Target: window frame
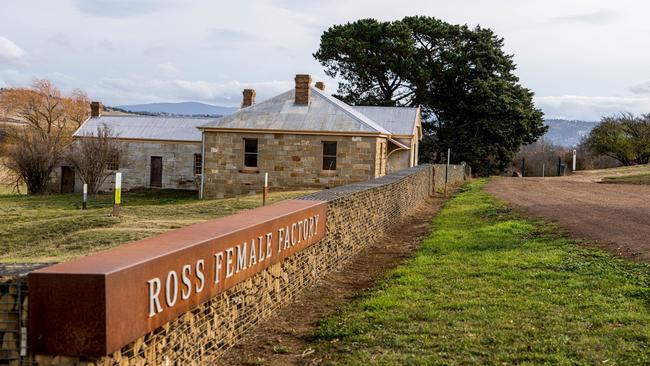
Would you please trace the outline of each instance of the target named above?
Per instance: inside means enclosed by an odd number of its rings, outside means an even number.
[[[120,161],[119,154],[111,154],[110,158],[109,159],[106,164],[106,170],[111,171],[119,171],[120,167]]]
[[[336,171],[337,169],[338,142],[336,141],[321,141],[321,154],[322,160],[321,171]],[[325,148],[326,144],[334,144],[334,155],[329,154],[325,154]],[[330,164],[330,167],[326,167],[326,159],[332,159],[332,157],[334,162],[333,167]]]
[[[259,139],[257,138],[243,138],[243,164],[244,168],[257,168],[259,165]],[[247,152],[246,149],[246,145],[247,141],[255,141],[255,152]],[[247,156],[254,156],[255,160],[255,165],[247,165]]]
[[[193,175],[196,176],[202,175],[202,169],[203,171],[202,162],[202,154],[200,153],[194,153],[194,156]],[[198,168],[198,173],[197,171]]]

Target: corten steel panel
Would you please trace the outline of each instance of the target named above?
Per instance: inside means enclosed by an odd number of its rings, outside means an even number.
[[[322,201],[289,200],[230,216],[186,227],[68,262],[37,270],[29,274],[29,341],[32,352],[36,354],[79,356],[103,356],[111,353],[195,307],[227,289],[321,239],[325,234],[326,203]],[[250,258],[250,246],[253,239],[258,253],[259,237],[263,236],[263,247],[266,251],[266,235],[272,232],[270,257],[251,265],[226,279],[226,249],[248,242],[247,254]],[[314,222],[313,236],[294,235],[294,244],[284,251],[284,244],[278,245],[278,229],[288,227],[295,234],[298,229],[291,224],[318,216],[318,225]],[[178,297],[174,307],[168,307],[165,298],[165,280],[172,269],[178,276]],[[161,281],[160,304],[163,311],[150,316],[150,286],[147,281],[157,277]],[[186,300],[180,296],[187,288],[182,281],[183,265],[191,265],[191,295]],[[204,285],[201,292],[195,292],[202,281],[196,276],[196,262],[204,259]],[[215,254],[224,252],[219,284],[215,282],[216,263]]]

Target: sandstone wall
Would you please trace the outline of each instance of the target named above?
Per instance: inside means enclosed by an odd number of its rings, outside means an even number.
[[[264,173],[269,173],[269,184],[271,189],[313,188],[322,189],[371,179],[382,175],[385,170],[385,160],[378,156],[383,150],[385,154],[386,139],[367,136],[298,135],[286,134],[258,134],[211,132],[205,132],[205,165],[204,197],[217,198],[235,195],[260,193],[263,189]],[[337,141],[337,171],[322,171],[322,141]],[[258,167],[250,169],[244,167],[244,138],[258,139]],[[380,146],[383,141],[384,147]]]
[[[30,356],[29,360],[41,365],[196,365],[219,363],[217,357],[228,347],[234,344],[248,330],[293,300],[303,291],[323,278],[325,274],[343,268],[351,258],[368,244],[379,239],[388,228],[399,223],[401,219],[421,204],[433,191],[433,166],[421,165],[368,181],[321,191],[299,198],[306,200],[323,200],[328,202],[326,227],[327,231],[324,239],[248,279],[153,332],[144,336],[110,356],[99,359],[86,359],[58,356]]]
[[[121,166],[119,170],[122,174],[122,189],[126,190],[139,187],[150,187],[150,174],[151,156],[157,156],[162,157],[162,188],[177,189],[198,190],[200,177],[194,175],[194,154],[201,154],[201,143],[159,142],[127,141],[122,141],[121,145],[126,152],[128,163]],[[53,173],[49,189],[54,192],[60,192],[61,167],[56,167]],[[101,190],[107,192],[112,191],[114,187],[114,173],[102,185]],[[83,183],[79,175],[75,173],[75,192],[82,193]]]
[[[449,165],[448,176],[447,180],[448,187],[456,187],[464,183],[464,181],[468,178],[467,173],[467,166],[463,164],[455,165]],[[445,179],[445,173],[447,169],[445,164],[433,164],[434,172],[434,180],[435,188],[436,192],[440,193],[444,191]]]

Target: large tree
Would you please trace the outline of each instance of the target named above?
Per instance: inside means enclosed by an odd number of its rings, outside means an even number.
[[[637,117],[631,114],[625,113],[618,116],[603,117],[599,124],[592,130],[586,139],[586,144],[594,153],[610,157],[615,159],[626,166],[638,164],[648,164],[650,161],[650,114]]]
[[[448,148],[452,149],[452,162],[467,161],[477,173],[490,174],[504,169],[522,145],[534,142],[546,132],[541,111],[534,106],[531,91],[521,86],[513,73],[516,68],[511,56],[502,51],[504,41],[488,29],[480,27],[470,28],[465,25],[454,25],[429,17],[418,16],[390,22],[382,22],[372,19],[364,19],[342,25],[335,25],[323,33],[319,50],[314,55],[329,76],[342,78],[338,89],[339,97],[349,103],[358,105],[421,106],[423,111],[425,139],[421,147],[420,158],[425,162],[443,162]]]

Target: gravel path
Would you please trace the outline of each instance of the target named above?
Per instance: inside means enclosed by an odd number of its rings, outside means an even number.
[[[515,208],[533,216],[549,220],[558,224],[577,238],[584,239],[624,257],[637,260],[650,261],[650,185],[598,184],[599,174],[590,173],[558,178],[496,178],[485,188],[499,198],[512,204]]]

